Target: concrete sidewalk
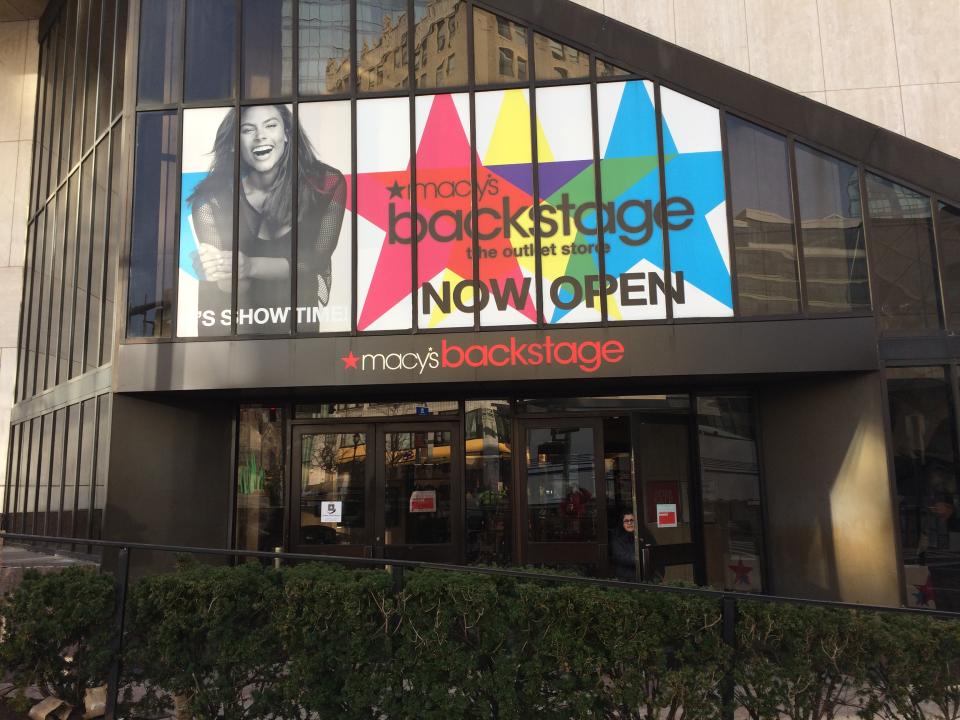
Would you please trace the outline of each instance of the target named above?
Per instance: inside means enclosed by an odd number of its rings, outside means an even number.
[[[51,572],[70,566],[83,566],[96,567],[96,563],[56,554],[50,554],[4,544],[0,546],[0,594],[4,594],[17,586],[21,582],[25,569],[35,569],[42,573]]]

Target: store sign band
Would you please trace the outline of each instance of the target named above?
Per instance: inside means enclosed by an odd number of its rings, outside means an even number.
[[[483,328],[667,319],[669,303],[674,317],[717,317],[733,315],[719,111],[668,89],[661,89],[665,198],[662,202],[653,84],[631,80],[597,85],[599,168],[594,161],[593,119],[589,84],[536,89],[536,122],[532,124],[528,90],[478,92],[472,107],[467,93],[415,97],[415,155],[411,151],[408,98],[361,99],[356,108],[357,163],[350,161],[351,116],[349,102],[301,103],[296,129],[288,106],[244,107],[238,121],[230,109],[185,110],[178,299],[178,336],[226,335],[235,321],[238,333],[301,332],[351,331],[354,303],[357,331],[409,331],[415,312],[419,328],[471,329],[477,313]],[[233,252],[234,197],[239,203],[239,254]],[[297,189],[297,248],[292,247],[293,189]],[[293,133],[298,133],[299,160],[296,179],[291,161]],[[232,185],[235,161],[240,163],[241,188],[236,194]],[[241,138],[239,160],[232,154],[234,132]],[[296,276],[297,306],[290,307],[292,277]],[[231,313],[231,290],[237,287],[237,316]]]

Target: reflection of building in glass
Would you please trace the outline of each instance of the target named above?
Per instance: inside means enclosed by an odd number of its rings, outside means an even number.
[[[811,310],[869,306],[869,283],[867,279],[863,224],[857,208],[851,217],[836,215],[802,221],[803,253]],[[738,292],[741,300],[752,297],[767,302],[783,302],[785,307],[793,303],[796,296],[796,255],[792,221],[773,212],[747,208],[735,216],[733,220],[737,241]]]
[[[344,92],[349,91],[350,47],[350,11],[348,3],[324,3],[317,0],[301,0],[299,11],[299,80],[302,91],[314,94]],[[337,72],[331,72],[331,68],[337,68]]]

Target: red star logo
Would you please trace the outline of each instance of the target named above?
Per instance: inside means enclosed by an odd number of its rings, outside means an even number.
[[[749,575],[753,568],[744,564],[741,558],[738,558],[738,561],[737,565],[728,565],[729,569],[735,573],[735,584],[741,584],[750,585],[750,579]]]
[[[344,363],[344,369],[357,369],[359,357],[354,354],[351,349],[348,355],[341,357],[341,359]]]
[[[451,95],[437,95],[432,104],[417,152],[418,210],[430,230],[418,244],[417,290],[446,270],[466,280],[474,279],[474,260],[471,256],[472,244],[466,226],[462,240],[449,240],[456,232],[456,217],[466,218],[472,209],[469,189],[472,148]],[[410,181],[409,167],[395,171],[362,173],[356,177],[359,203],[356,212],[385,232],[366,298],[358,318],[358,328],[361,332],[410,294],[410,283],[398,282],[397,278],[411,277],[411,251],[408,243],[389,243],[386,236],[389,224],[388,208],[392,202],[396,215],[411,212],[410,198],[403,196],[402,190]],[[480,264],[480,281],[488,284],[491,277],[503,282],[511,279],[519,288],[525,280],[510,239],[501,232],[483,243],[484,255]],[[485,166],[477,158],[477,186],[488,190],[478,201],[479,207],[501,212],[507,198],[512,213],[533,203],[531,194]],[[535,302],[530,298],[520,311],[532,321],[536,320]],[[492,233],[493,220],[484,216],[480,233]],[[404,236],[410,236],[411,224],[402,221],[397,227]],[[532,222],[525,217],[521,221],[524,227]],[[507,304],[516,306],[511,297]]]

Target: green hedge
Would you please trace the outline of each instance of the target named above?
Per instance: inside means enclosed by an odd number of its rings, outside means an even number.
[[[740,602],[736,650],[722,643],[720,603],[714,598],[425,570],[407,572],[403,590],[395,594],[389,573],[312,564],[276,570],[251,564],[232,568],[192,565],[175,573],[142,579],[129,589],[124,661],[125,717],[155,717],[175,703],[197,718],[557,718],[721,718],[723,683],[729,669],[736,682],[734,702],[756,720],[832,718],[843,705],[857,707],[864,718],[956,718],[960,713],[960,623],[919,616],[843,611],[782,603]],[[106,678],[113,613],[112,579],[89,571],[69,570],[46,576],[31,575],[2,605],[4,632],[0,658],[11,679],[21,686],[38,685],[73,702]]]

